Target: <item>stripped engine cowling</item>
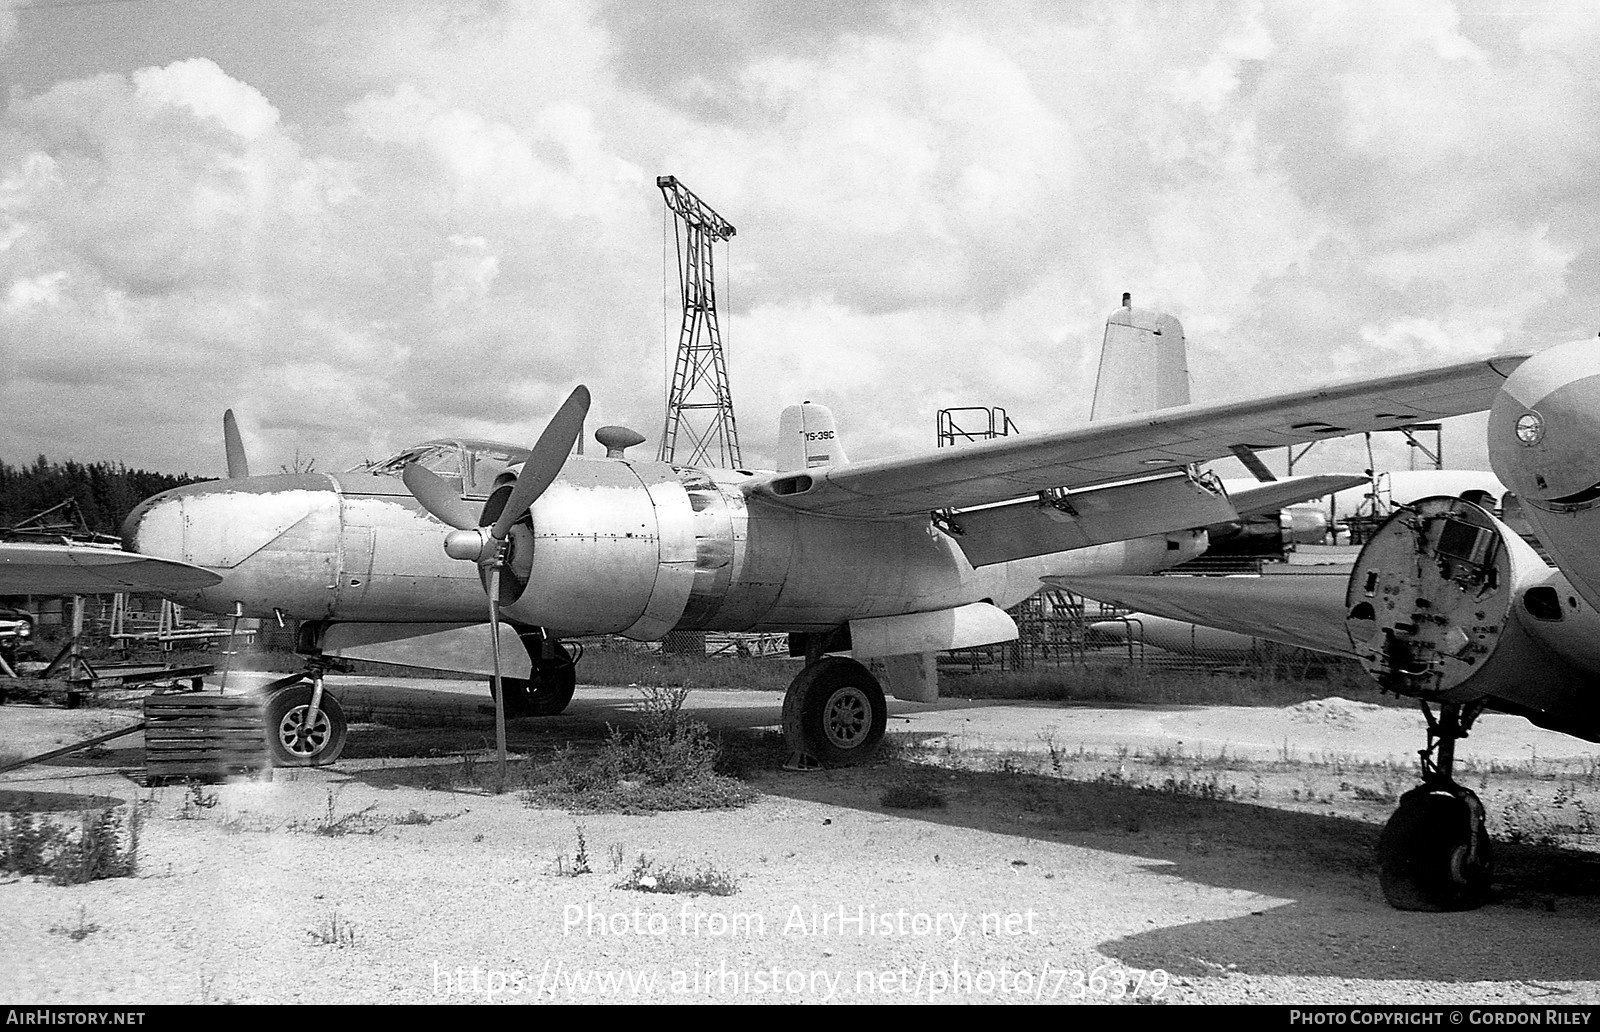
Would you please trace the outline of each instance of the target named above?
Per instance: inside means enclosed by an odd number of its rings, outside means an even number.
[[[1483,508],[1455,497],[1433,497],[1402,508],[1379,528],[1357,559],[1346,593],[1346,627],[1354,650],[1369,673],[1389,692],[1458,704],[1487,699],[1494,706],[1523,714],[1541,725],[1591,738],[1599,724],[1584,694],[1596,671],[1591,642],[1600,634],[1600,616],[1579,601],[1564,577],[1517,535]]]

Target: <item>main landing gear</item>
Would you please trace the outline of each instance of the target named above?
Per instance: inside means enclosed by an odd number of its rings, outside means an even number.
[[[783,707],[783,731],[792,754],[788,766],[795,769],[850,765],[871,758],[884,734],[887,717],[886,698],[876,678],[865,666],[855,660],[834,656],[812,658],[788,687]]]
[[[305,673],[290,676],[270,683],[263,689],[266,732],[273,765],[279,767],[307,767],[331,764],[338,759],[346,745],[348,726],[339,702],[324,686],[325,665],[312,661]]]
[[[1465,737],[1483,708],[1482,701],[1466,705],[1442,703],[1436,718],[1425,700],[1421,708],[1428,722],[1428,746],[1419,752],[1423,776],[1422,784],[1402,795],[1398,808],[1385,826],[1379,841],[1380,881],[1386,900],[1397,909],[1425,911],[1465,910],[1481,906],[1488,898],[1492,873],[1492,852],[1482,805],[1475,793],[1453,782],[1454,742]]]
[[[581,649],[576,656],[556,638],[545,635],[541,629],[518,627],[518,636],[528,653],[532,666],[529,679],[501,677],[506,689],[505,714],[507,718],[554,716],[563,712],[574,695],[576,683],[575,665],[582,654]],[[488,683],[492,698],[495,692],[495,683],[491,676]]]

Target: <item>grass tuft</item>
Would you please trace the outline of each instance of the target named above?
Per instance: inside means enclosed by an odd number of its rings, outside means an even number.
[[[614,887],[621,889],[653,893],[728,896],[737,893],[737,880],[732,873],[707,865],[688,871],[682,871],[675,866],[666,866],[641,854],[630,874]]]

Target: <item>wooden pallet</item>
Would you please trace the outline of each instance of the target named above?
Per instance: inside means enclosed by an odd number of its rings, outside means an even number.
[[[218,781],[237,774],[261,775],[270,779],[271,765],[260,700],[253,696],[208,691],[154,694],[144,698],[146,781],[152,784],[172,779]]]

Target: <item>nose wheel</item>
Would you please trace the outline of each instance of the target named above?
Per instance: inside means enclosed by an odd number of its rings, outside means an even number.
[[[1436,719],[1425,701],[1421,706],[1429,724],[1429,745],[1421,751],[1423,783],[1405,794],[1384,829],[1379,841],[1380,883],[1386,900],[1397,909],[1423,911],[1453,911],[1477,908],[1488,900],[1493,872],[1492,848],[1486,827],[1484,808],[1475,793],[1453,782],[1454,742],[1465,736],[1482,708],[1481,702],[1470,705],[1442,704]]]
[[[306,678],[294,678],[286,685],[270,692],[264,707],[267,739],[274,767],[307,767],[331,764],[338,759],[346,745],[348,725],[336,697],[324,690],[320,673]]]

